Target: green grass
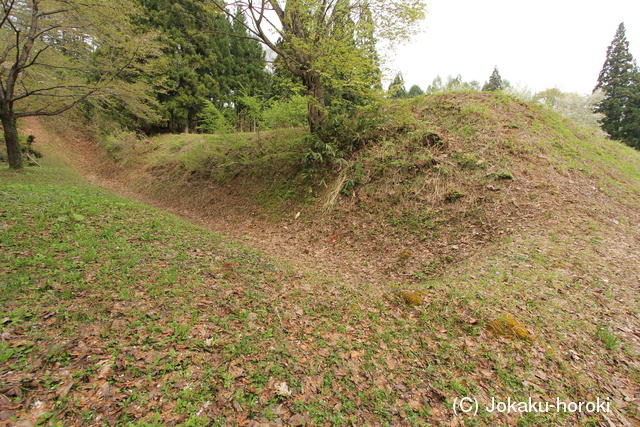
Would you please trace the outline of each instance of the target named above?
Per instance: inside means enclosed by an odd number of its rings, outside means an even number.
[[[9,338],[2,351],[3,369],[13,372],[2,380],[10,385],[30,379],[29,390],[11,398],[17,403],[38,390],[49,390],[39,398],[48,410],[41,420],[67,425],[98,424],[107,419],[118,425],[157,425],[176,419],[183,425],[229,425],[244,419],[272,420],[304,419],[310,425],[346,425],[355,424],[396,425],[404,419],[421,426],[437,420],[432,410],[446,411],[452,398],[463,393],[477,393],[484,380],[476,376],[478,366],[509,370],[497,385],[501,392],[524,396],[531,391],[512,375],[532,370],[529,348],[517,343],[488,343],[470,347],[464,342],[477,339],[478,330],[459,319],[459,309],[478,310],[471,295],[463,291],[450,300],[445,289],[434,290],[432,305],[414,310],[392,300],[378,300],[338,283],[307,276],[302,279],[287,266],[246,248],[222,244],[219,238],[175,217],[88,186],[39,185],[33,175],[30,184],[4,182],[0,189],[2,205],[1,265],[3,333]],[[123,410],[119,411],[106,402],[90,404],[95,389],[107,390]],[[504,356],[493,362],[481,345]],[[446,397],[444,402],[434,395],[433,386]],[[456,371],[459,381],[450,379]]]
[[[632,247],[638,177],[632,170],[638,154],[602,141],[591,143],[571,125],[501,96],[481,95],[465,97],[450,95],[415,100],[406,116],[407,138],[387,139],[348,161],[347,179],[352,183],[334,212],[336,229],[352,223],[350,239],[380,237],[378,252],[340,252],[375,265],[377,253],[388,254],[387,272],[406,271],[407,280],[350,284],[310,271],[303,271],[254,250],[229,242],[186,221],[87,184],[51,152],[41,165],[21,172],[0,171],[0,332],[0,387],[10,400],[15,422],[38,416],[42,425],[190,426],[263,424],[348,425],[452,425],[454,400],[471,395],[487,406],[491,399],[591,401],[595,398],[616,398],[616,417],[637,418],[638,414],[621,393],[636,389],[640,375],[632,363],[639,356],[627,323],[638,316]],[[294,137],[240,135],[228,140],[219,136],[162,136],[143,149],[138,141],[120,146],[121,161],[167,179],[151,190],[203,190],[196,183],[267,184],[246,189],[265,208],[291,211],[290,203],[314,204],[328,171],[301,168],[297,162],[304,149]],[[557,413],[500,415],[481,410],[477,416],[458,416],[458,421],[470,426],[596,425],[605,421],[601,415]],[[509,314],[527,330],[526,339],[490,331],[489,324]],[[590,192],[573,208],[560,202],[586,189],[585,183],[599,183],[608,190],[592,205]],[[424,304],[413,307],[386,290],[420,289]],[[381,223],[360,233],[355,212],[368,214]],[[465,252],[477,233],[487,236],[479,250]],[[424,146],[424,135],[442,135],[442,145]],[[550,159],[555,167],[540,166],[539,154]]]

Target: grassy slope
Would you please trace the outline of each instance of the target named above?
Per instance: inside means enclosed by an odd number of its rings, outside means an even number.
[[[613,412],[605,415],[616,424],[640,420],[635,394],[640,383],[638,336],[639,153],[600,139],[548,112],[501,97],[446,95],[403,106],[394,125],[397,132],[351,161],[341,179],[359,183],[350,197],[339,197],[332,215],[303,226],[317,229],[341,229],[342,237],[332,250],[383,267],[382,274],[397,281],[382,290],[400,287],[419,288],[425,304],[412,307],[395,294],[381,292],[381,284],[352,286],[300,272],[248,249],[221,244],[220,238],[158,211],[107,194],[82,182],[52,158],[44,168],[17,174],[1,172],[1,244],[3,364],[0,391],[11,400],[1,404],[22,420],[40,416],[63,425],[597,425],[608,422],[601,414],[494,414],[481,409],[478,416],[455,416],[451,407],[456,398],[475,396],[484,405],[492,398],[554,402],[611,398]],[[297,198],[299,183],[310,178],[297,174],[295,164],[280,168],[288,182],[273,180],[259,188],[251,176],[262,177],[256,167],[271,163],[251,154],[269,152],[271,145],[242,144],[219,158],[206,143],[191,154],[188,141],[171,144],[153,141],[153,149],[132,163],[147,166],[151,176],[164,176],[164,183],[138,182],[149,191],[172,188],[184,201],[204,176],[238,188],[250,181],[255,194],[246,196],[263,203],[269,198],[286,201],[286,211],[293,207],[320,211],[327,194],[312,186],[310,193],[318,200]],[[232,157],[240,160],[242,173],[212,176],[210,167]],[[198,165],[172,161],[171,153],[188,159],[207,159],[209,173]],[[422,143],[430,131],[443,137],[442,149]],[[276,151],[299,159],[300,149],[295,142]],[[65,176],[63,185],[53,185],[57,176]]]

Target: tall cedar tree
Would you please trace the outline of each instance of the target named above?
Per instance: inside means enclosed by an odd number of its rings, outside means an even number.
[[[493,71],[490,77],[488,82],[482,87],[482,91],[489,91],[493,92],[504,89],[505,87],[504,83],[499,73],[497,66],[495,66]]]
[[[621,122],[621,134],[620,139],[628,145],[636,149],[640,150],[640,83],[636,83],[631,89],[629,99],[624,116]],[[640,77],[636,80],[640,81]]]
[[[169,70],[161,87],[158,88],[158,99],[161,104],[161,112],[170,131],[175,132],[183,131],[188,132],[193,128],[208,101],[220,108],[234,103],[234,96],[244,91],[243,95],[252,95],[260,86],[264,87],[267,81],[264,54],[260,45],[246,37],[246,32],[242,25],[230,23],[225,14],[210,10],[201,0],[139,0],[147,12],[145,25],[160,32],[160,39],[165,44],[164,52]],[[236,19],[243,20],[237,14]]]
[[[594,90],[599,89],[603,90],[605,98],[599,105],[597,111],[603,114],[602,127],[613,139],[618,139],[632,146],[640,147],[640,131],[637,119],[640,114],[640,81],[638,68],[629,50],[629,44],[626,38],[625,26],[622,22],[618,28],[614,38],[607,50],[607,57],[598,78],[598,82]]]

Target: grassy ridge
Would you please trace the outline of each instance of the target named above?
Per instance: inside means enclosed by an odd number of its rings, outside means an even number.
[[[354,203],[369,208],[384,188],[397,190],[391,216],[383,216],[381,229],[405,240],[427,233],[430,237],[404,256],[391,253],[396,270],[410,267],[420,246],[430,247],[444,239],[463,248],[464,230],[481,230],[476,220],[505,215],[493,238],[483,243],[483,249],[452,265],[444,252],[420,268],[444,271],[443,275],[387,286],[395,290],[381,295],[379,284],[355,286],[296,269],[248,248],[224,243],[219,237],[165,213],[91,187],[59,163],[17,174],[0,171],[0,271],[2,319],[0,398],[2,417],[15,416],[8,424],[145,426],[182,425],[385,425],[394,426],[453,425],[481,426],[600,425],[608,419],[631,423],[640,417],[632,399],[640,381],[633,327],[638,324],[637,267],[635,260],[636,176],[615,170],[605,175],[594,159],[607,158],[612,166],[636,157],[582,140],[577,132],[562,145],[596,151],[593,161],[555,150],[548,120],[539,127],[540,144],[519,128],[505,128],[505,123],[523,127],[512,102],[491,105],[475,101],[446,100],[413,109],[411,123],[428,109],[442,117],[419,121],[414,136],[395,144],[381,143],[365,154],[372,157],[351,159],[350,174],[361,164],[360,201],[351,197],[338,200],[337,215],[344,217]],[[491,399],[577,402],[611,398],[611,414],[558,412],[497,414],[485,410]],[[486,209],[485,214],[451,225],[409,209],[431,204],[439,215],[459,214],[469,207]],[[471,396],[481,403],[477,416],[453,413],[455,399]],[[447,192],[415,192],[420,179],[423,186],[451,185],[465,196],[446,201]],[[439,133],[447,145],[444,152],[421,146],[420,132]],[[603,180],[605,192],[585,188],[582,173]],[[537,159],[539,154],[554,160],[554,168],[525,164],[517,159]],[[486,185],[506,187],[500,193],[485,189]],[[515,180],[487,174],[513,173]],[[429,158],[407,155],[413,148]],[[58,172],[65,185],[52,185]],[[436,225],[442,237],[430,235]],[[571,198],[573,207],[560,203]],[[410,162],[425,166],[417,171]]]

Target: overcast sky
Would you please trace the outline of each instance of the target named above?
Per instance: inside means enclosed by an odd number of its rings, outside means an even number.
[[[393,70],[403,72],[407,91],[414,83],[425,89],[438,74],[446,81],[447,76],[461,74],[464,81],[477,80],[484,84],[492,73],[494,66],[498,67],[501,77],[520,87],[526,86],[535,92],[555,87],[565,92],[590,93],[596,84],[598,75],[605,61],[607,48],[613,39],[619,23],[624,21],[631,54],[640,62],[640,0],[539,0],[532,2],[508,0],[427,0],[428,12],[424,25],[425,30],[414,38],[412,43],[398,48],[395,57],[389,65]]]

